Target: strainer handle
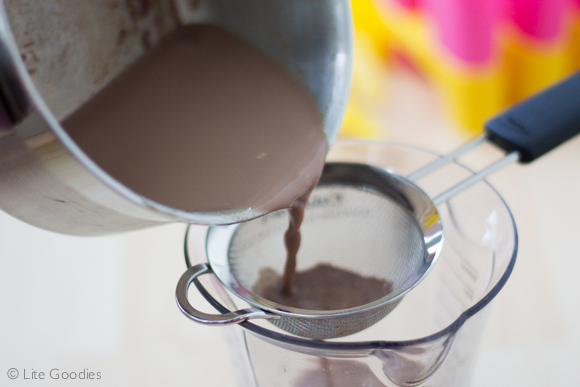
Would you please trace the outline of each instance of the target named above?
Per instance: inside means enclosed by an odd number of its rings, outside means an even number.
[[[520,162],[527,163],[534,160],[580,133],[580,71],[564,80],[520,102],[499,115],[486,122],[486,133],[489,140],[507,152],[518,151]]]
[[[239,323],[251,319],[266,319],[279,318],[280,316],[255,308],[244,309],[222,314],[210,314],[202,312],[194,308],[190,303],[188,299],[188,289],[192,282],[198,277],[204,274],[213,274],[212,268],[207,263],[202,263],[191,267],[182,275],[177,285],[176,292],[176,300],[179,308],[187,317],[196,322],[208,325],[226,325]]]

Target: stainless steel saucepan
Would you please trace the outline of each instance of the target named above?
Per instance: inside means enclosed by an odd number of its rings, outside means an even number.
[[[181,24],[200,23],[219,25],[252,44],[280,64],[309,90],[316,99],[323,115],[325,132],[330,144],[334,141],[340,125],[350,86],[352,35],[350,4],[349,0],[248,0],[244,1],[210,0],[191,1],[185,0],[106,0],[83,1],[65,0],[4,0],[0,5],[0,209],[30,224],[61,233],[87,235],[113,233],[176,221],[203,224],[231,223],[246,220],[244,211],[201,213],[187,212],[149,200],[120,184],[89,159],[58,123],[107,84],[117,74],[143,55],[147,48]]]

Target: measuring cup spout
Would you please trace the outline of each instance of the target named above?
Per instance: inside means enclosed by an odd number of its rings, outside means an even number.
[[[386,378],[389,381],[384,385],[390,385],[393,383],[397,386],[416,386],[421,384],[431,377],[441,366],[446,359],[455,337],[452,333],[429,342],[423,342],[406,346],[400,348],[384,349],[378,349],[374,351],[372,355],[379,359],[382,365],[381,370],[373,370],[378,379],[382,379]]]

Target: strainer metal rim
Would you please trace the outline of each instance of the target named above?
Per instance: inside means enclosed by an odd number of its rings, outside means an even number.
[[[412,287],[407,288],[406,290],[394,296],[389,294],[370,303],[351,308],[335,310],[311,310],[291,307],[282,305],[266,299],[247,289],[241,286],[235,278],[227,268],[230,265],[222,265],[213,261],[208,260],[211,267],[214,273],[221,283],[226,289],[252,306],[273,313],[290,317],[302,318],[319,319],[334,317],[346,316],[356,312],[361,312],[384,306],[385,303],[393,302],[404,296]],[[206,245],[209,249],[210,239],[217,238],[231,240],[237,229],[241,225],[236,224],[226,226],[210,227],[207,234]],[[220,243],[210,243],[218,247],[229,246],[229,241],[227,244],[220,240]],[[221,254],[223,257],[228,255]]]
[[[209,227],[205,241],[207,260],[214,273],[224,287],[233,294],[254,307],[276,314],[296,318],[321,319],[351,315],[357,313],[365,312],[384,307],[388,304],[398,302],[410,291],[418,285],[433,268],[439,258],[444,242],[443,228],[438,210],[431,200],[430,196],[419,186],[399,174],[388,169],[364,165],[366,167],[371,167],[385,174],[390,178],[403,184],[403,188],[397,187],[400,191],[410,195],[414,193],[432,205],[431,209],[438,217],[438,227],[426,230],[420,225],[425,245],[425,269],[421,272],[419,278],[412,279],[409,284],[396,293],[392,292],[372,302],[351,308],[332,310],[312,310],[290,307],[268,300],[241,286],[230,270],[229,259],[229,250],[230,244],[236,232],[243,224]],[[359,167],[364,164],[354,163],[331,163],[326,165],[352,164]],[[406,192],[404,188],[409,188],[410,193]],[[326,184],[322,179],[320,185]]]

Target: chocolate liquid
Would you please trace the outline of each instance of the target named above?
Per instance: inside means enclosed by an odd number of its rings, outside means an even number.
[[[298,387],[351,387],[355,386],[374,387],[383,387],[386,385],[378,379],[368,365],[361,361],[353,360],[344,360],[321,357],[318,362],[313,362],[313,367],[294,381],[292,385]]]
[[[301,236],[300,227],[304,218],[305,208],[310,195],[315,186],[313,186],[294,202],[292,207],[289,209],[290,221],[289,227],[285,233],[284,238],[287,255],[283,277],[283,285],[281,290],[283,294],[288,296],[292,294],[295,278],[297,254],[301,243]]]
[[[205,25],[191,25],[179,28],[164,39],[149,52],[128,68],[62,123],[67,132],[94,162],[122,184],[139,194],[159,203],[185,211],[206,212],[251,208],[266,212],[290,207],[294,201],[316,183],[323,167],[327,146],[321,115],[314,98],[281,67],[252,47],[221,29]]]

